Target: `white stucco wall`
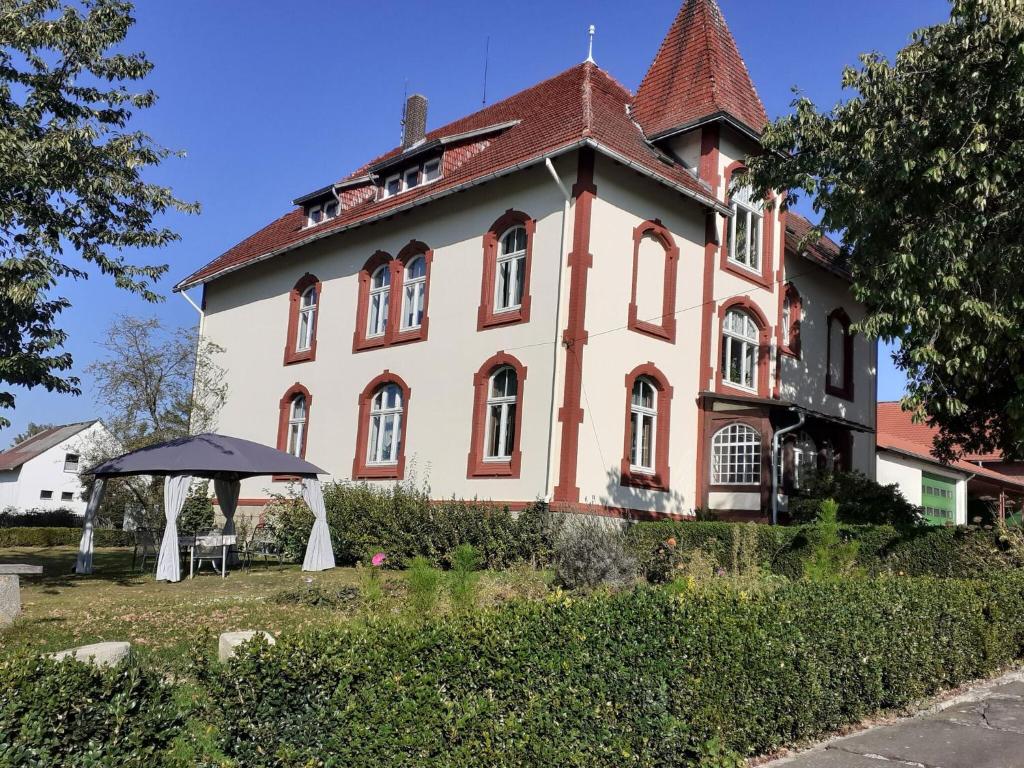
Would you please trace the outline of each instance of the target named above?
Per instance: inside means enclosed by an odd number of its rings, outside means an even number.
[[[967,523],[967,478],[963,473],[939,467],[933,464],[915,459],[911,457],[879,449],[877,453],[877,481],[883,485],[896,484],[908,501],[916,506],[922,506],[922,473],[926,472],[956,482],[956,525],[962,525]]]

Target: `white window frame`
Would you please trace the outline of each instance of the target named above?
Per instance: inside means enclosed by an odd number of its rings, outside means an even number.
[[[442,158],[435,158],[419,164],[408,167],[399,173],[391,175],[385,178],[381,191],[381,199],[386,199],[435,182],[442,178]],[[428,167],[436,167],[436,177],[432,179],[427,179],[427,171]],[[418,183],[413,185],[408,184],[409,175],[417,173]],[[398,181],[398,189],[394,192],[389,192],[389,184]]]
[[[524,290],[526,263],[526,256],[529,246],[529,234],[524,225],[516,224],[506,229],[498,239],[495,266],[494,307],[495,314],[515,311],[521,309]],[[507,236],[519,230],[524,232],[524,244],[521,250],[517,249],[509,253],[503,253],[504,243]],[[509,278],[511,282],[508,293],[509,298],[518,296],[518,301],[502,306],[500,301],[503,294],[502,287],[502,268],[507,263],[509,267]]]
[[[402,418],[404,409],[404,400],[401,388],[393,382],[386,382],[378,387],[371,399],[368,429],[367,466],[394,466],[398,463],[400,452]],[[392,439],[390,455],[385,455],[385,445],[384,438],[387,424],[390,424]],[[387,405],[388,399],[392,399],[395,405]],[[388,398],[388,394],[393,391],[395,398]]]
[[[73,473],[78,473],[80,469],[80,454],[66,452],[64,462],[64,472]],[[70,462],[69,457],[73,456],[75,458],[74,462]]]
[[[62,491],[61,494],[61,501],[73,501],[74,497],[74,493],[69,491]]]
[[[40,500],[53,500],[53,491],[44,489],[40,491]]]
[[[308,403],[304,394],[295,394],[291,399],[289,406],[288,437],[286,445],[286,452],[297,457],[301,457],[304,449],[305,429],[308,416]],[[301,399],[303,411],[299,414],[296,406]]]
[[[316,226],[326,222],[335,218],[339,215],[342,207],[340,201],[336,197],[324,203],[319,203],[308,208],[307,213],[307,226]],[[334,214],[328,214],[327,210],[330,205],[336,206]],[[314,218],[319,214],[319,218]]]
[[[402,175],[402,185],[403,191],[414,189],[422,185],[423,173],[422,165],[417,165],[405,170]],[[413,174],[415,174],[416,180],[415,184],[409,184],[409,177]]]
[[[758,383],[758,358],[760,354],[760,333],[756,323],[748,312],[738,308],[732,308],[727,311],[723,319],[721,360],[722,372],[722,381],[730,386],[752,392],[756,392]],[[732,347],[735,343],[741,345],[741,360],[740,381],[735,381],[731,378],[732,366]],[[753,328],[753,336],[748,336],[731,328],[730,317],[735,315],[743,317],[745,328]],[[746,345],[753,347],[752,361],[747,352]],[[749,377],[750,385],[744,383]]]
[[[644,376],[638,376],[633,385],[631,397],[630,412],[631,433],[630,466],[631,471],[641,473],[652,474],[656,473],[657,427],[658,415],[657,411],[658,403],[658,391],[652,380]],[[649,464],[642,463],[643,441],[643,424],[648,418],[650,422]],[[645,388],[650,389],[652,406],[648,407],[641,404]],[[637,461],[638,456],[641,461]]]
[[[315,326],[318,308],[318,298],[316,284],[308,286],[299,296],[298,325],[296,331],[296,353],[311,349],[315,333]],[[304,304],[308,295],[314,296],[311,304]]]
[[[503,365],[492,372],[488,379],[486,408],[484,458],[484,462],[506,462],[511,460],[514,449],[516,408],[518,408],[519,380],[517,371],[511,366]],[[515,380],[515,392],[511,395],[494,395],[495,382],[498,376],[506,373],[511,374]],[[495,411],[497,411],[498,425],[498,451],[492,454],[492,436],[494,428]]]
[[[403,174],[393,174],[393,175],[386,177],[382,188],[383,198],[389,198],[402,193],[403,189]],[[395,192],[390,192],[389,188],[392,182],[398,181],[398,190]]]
[[[427,267],[425,255],[419,254],[411,259],[404,269],[403,290],[403,301],[401,321],[401,331],[414,330],[421,327],[424,313],[424,308],[426,297]],[[410,268],[418,262],[422,263],[423,269],[423,274],[416,277],[410,278]],[[418,319],[413,323],[408,322],[410,310],[410,290],[413,294],[411,301],[414,313],[418,313]]]
[[[370,277],[366,338],[377,338],[386,335],[390,309],[390,295],[392,283],[389,264],[383,264],[375,270]],[[386,282],[379,286],[375,285],[378,275],[386,275]]]
[[[442,168],[440,157],[426,162],[422,165],[421,181],[421,185],[431,183],[440,179]],[[428,169],[431,165],[436,167],[436,176],[432,179],[428,178]]]
[[[749,187],[741,187],[732,194],[730,203],[733,213],[730,223],[728,260],[742,268],[760,275],[764,256],[763,251],[764,222],[763,205],[751,199],[751,191]],[[737,223],[742,215],[746,224],[744,248],[745,256],[737,254]],[[755,223],[757,232],[753,235]],[[756,252],[756,260],[752,257]]]
[[[761,434],[749,425],[741,423],[733,423],[717,431],[712,439],[710,481],[712,485],[746,485],[757,487],[761,482]],[[749,479],[752,475],[756,479]]]

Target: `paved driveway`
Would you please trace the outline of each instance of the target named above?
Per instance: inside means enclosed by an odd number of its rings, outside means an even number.
[[[906,768],[911,765],[920,768],[1024,768],[1024,682],[1016,681],[985,688],[957,699],[955,703],[942,710],[889,725],[875,727],[851,736],[838,739],[799,755],[772,762],[762,768],[782,768]]]

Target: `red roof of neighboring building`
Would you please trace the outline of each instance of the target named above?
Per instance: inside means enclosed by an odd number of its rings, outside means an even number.
[[[911,413],[903,410],[899,402],[878,402],[877,407],[876,442],[878,447],[912,455],[922,460],[941,466],[990,479],[1002,484],[1024,488],[1024,478],[1006,475],[990,468],[977,465],[963,458],[944,464],[932,454],[933,439],[939,430],[922,422],[914,422]]]
[[[759,135],[767,123],[767,114],[716,0],[686,0],[663,42],[640,86],[632,106],[632,114],[650,138],[721,113],[726,113]]]
[[[626,109],[633,97],[630,91],[593,63],[586,62],[470,115],[428,133],[425,141],[449,140],[445,154],[461,149],[458,163],[448,167],[440,180],[379,201],[369,197],[344,208],[336,219],[308,228],[302,208],[296,208],[249,237],[179,283],[176,289],[186,288],[259,259],[287,251],[320,237],[380,218],[504,172],[511,172],[561,150],[571,149],[588,142],[618,160],[631,165],[699,201],[725,211],[707,184],[698,180],[694,173],[649,145],[639,127],[630,119]],[[356,180],[366,175],[368,169],[403,153],[397,147],[342,180]],[[458,135],[493,128],[491,133],[469,137],[459,144]],[[406,152],[415,153],[416,145]]]

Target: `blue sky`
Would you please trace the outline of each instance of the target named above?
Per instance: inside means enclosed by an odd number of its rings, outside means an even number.
[[[170,271],[160,286],[167,300],[155,306],[119,291],[101,276],[60,288],[74,305],[61,317],[84,389],[81,397],[19,391],[10,429],[0,433],[0,447],[30,421],[62,423],[90,418],[99,412],[84,367],[98,355],[98,343],[115,314],[157,315],[172,325],[194,324],[197,316],[184,299],[169,292],[174,283],[288,209],[292,198],[332,182],[398,142],[403,89],[424,93],[430,100],[428,127],[437,127],[481,106],[485,42],[490,37],[487,97],[491,103],[580,62],[586,55],[586,25],[596,24],[595,60],[627,87],[635,90],[678,9],[681,0],[518,2],[513,13],[507,4],[444,0],[300,3],[263,0],[143,0],[126,47],[145,51],[156,67],[146,83],[161,99],[134,123],[166,146],[188,152],[148,176],[173,187],[180,197],[202,204],[200,215],[168,217],[183,239],[165,249],[134,256],[139,263],[169,263]],[[840,100],[840,69],[868,49],[891,55],[906,43],[912,30],[948,17],[946,0],[861,0],[851,3],[810,0],[718,0],[770,117],[787,112],[795,85],[822,106]],[[884,351],[880,356],[880,399],[899,398],[905,382]]]

